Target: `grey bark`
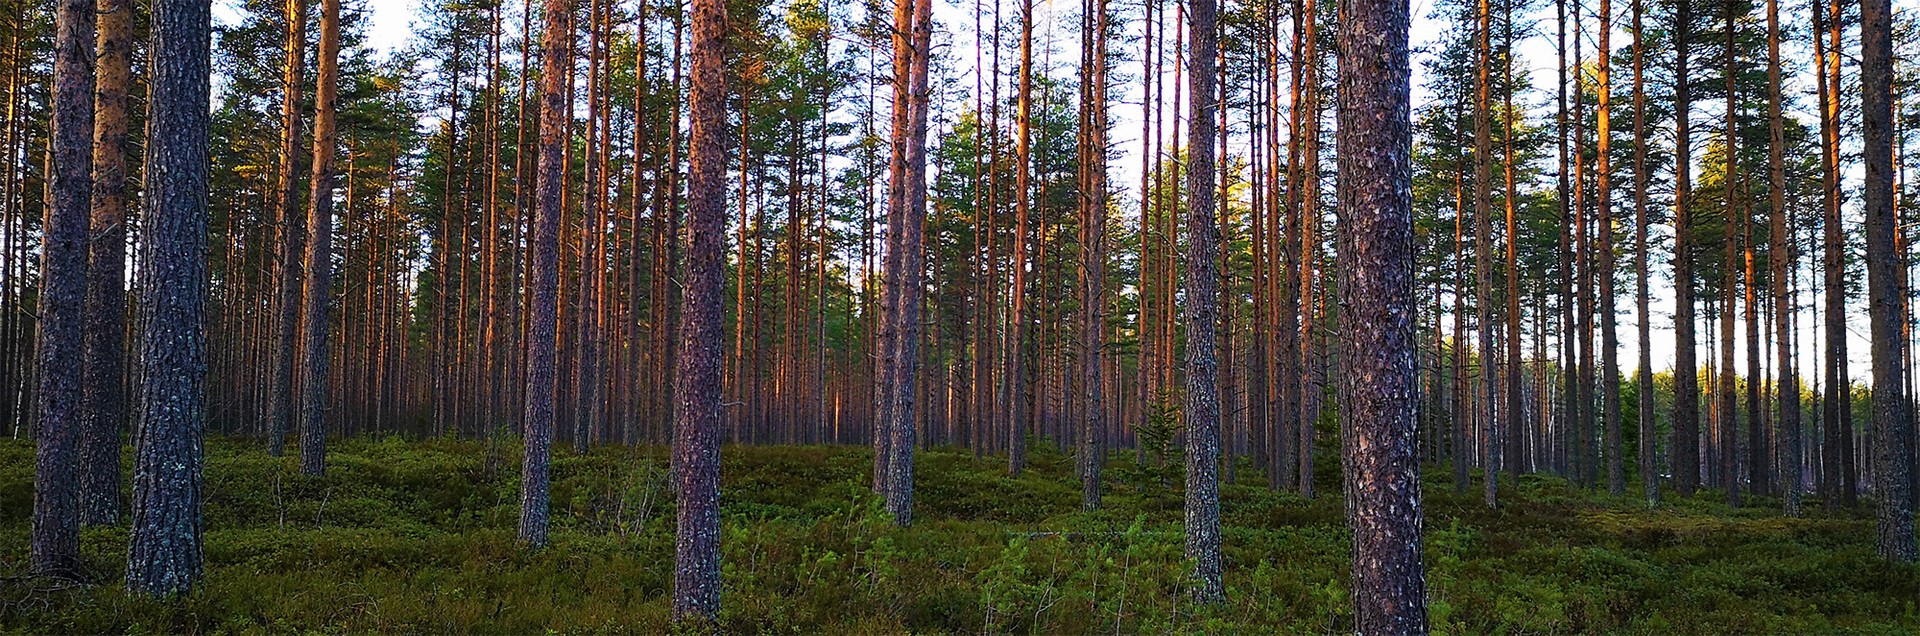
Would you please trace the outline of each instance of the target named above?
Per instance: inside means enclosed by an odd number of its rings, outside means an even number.
[[[30,545],[30,571],[40,576],[73,577],[79,575],[79,483],[77,475],[83,372],[83,309],[86,288],[92,167],[95,8],[93,0],[62,0],[56,5],[51,126],[49,145],[51,160],[48,208],[43,229],[42,274],[38,313],[39,342],[36,356],[39,379],[36,395],[37,419],[34,493]]]
[[[1861,0],[1861,62],[1862,106],[1864,123],[1866,242],[1872,343],[1874,459],[1878,481],[1877,548],[1881,557],[1900,564],[1916,560],[1915,530],[1910,501],[1909,461],[1912,432],[1903,374],[1905,341],[1901,316],[1903,262],[1894,240],[1899,230],[1894,201],[1893,108],[1891,2],[1887,0]]]
[[[206,258],[211,18],[210,3],[205,0],[153,0],[149,99],[138,295],[145,313],[139,344],[140,410],[133,480],[133,510],[127,572],[127,588],[137,593],[167,597],[189,591],[201,578],[204,570],[202,548],[204,389],[206,370],[203,324],[207,277]]]
[[[1191,0],[1189,6],[1189,48],[1186,56],[1190,98],[1186,225],[1188,230],[1186,316],[1187,321],[1185,463],[1185,555],[1193,564],[1193,593],[1197,602],[1214,604],[1223,600],[1219,498],[1220,422],[1218,345],[1220,232],[1215,212],[1215,185],[1217,178],[1214,150],[1216,117],[1215,64],[1217,45],[1216,0]]]
[[[722,406],[722,341],[726,212],[726,142],[724,53],[727,23],[726,4],[720,0],[693,0],[692,15],[689,162],[688,237],[680,328],[680,351],[676,357],[673,468],[678,480],[677,526],[672,609],[676,621],[709,622],[717,618],[721,592],[719,495]]]

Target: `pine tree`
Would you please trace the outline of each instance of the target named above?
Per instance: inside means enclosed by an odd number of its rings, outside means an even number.
[[[558,256],[563,194],[567,172],[564,155],[570,110],[567,55],[572,33],[571,0],[546,0],[541,51],[541,77],[536,207],[532,228],[529,291],[532,306],[528,330],[523,463],[521,487],[519,542],[532,547],[544,546],[548,538],[549,466],[555,414],[557,330],[560,265]]]
[[[1219,497],[1220,413],[1218,339],[1220,304],[1220,233],[1215,208],[1216,169],[1214,148],[1217,104],[1216,99],[1217,4],[1215,0],[1191,0],[1189,10],[1190,45],[1186,57],[1191,109],[1189,120],[1186,194],[1188,235],[1186,309],[1187,325],[1185,435],[1185,555],[1193,564],[1193,593],[1197,602],[1211,604],[1223,601]]]
[[[1768,0],[1767,13],[1769,146],[1768,151],[1770,224],[1771,241],[1769,256],[1771,281],[1773,288],[1775,342],[1777,349],[1777,416],[1780,444],[1780,463],[1784,480],[1784,506],[1787,516],[1797,516],[1800,512],[1800,500],[1803,487],[1801,460],[1801,392],[1798,372],[1794,364],[1792,322],[1796,298],[1789,283],[1789,269],[1791,265],[1789,215],[1786,205],[1785,145],[1781,83],[1780,48],[1781,35],[1778,0]]]
[[[92,184],[92,136],[94,128],[95,8],[93,0],[62,0],[55,7],[54,63],[49,148],[51,159],[48,212],[44,223],[37,355],[39,382],[36,394],[37,425],[33,515],[30,545],[30,563],[33,574],[66,578],[79,576],[80,483],[77,474],[82,427],[81,412],[84,353],[84,305],[88,260],[88,230]]]
[[[324,471],[327,420],[325,412],[329,398],[329,306],[332,302],[331,285],[333,214],[333,159],[337,142],[335,121],[338,74],[340,0],[321,0],[320,35],[318,44],[311,188],[309,210],[306,272],[302,329],[303,339],[300,396],[301,424],[300,428],[301,472],[308,476],[320,476]]]
[[[85,388],[80,456],[81,523],[85,525],[112,525],[119,521],[122,440],[127,416],[123,380],[125,364],[127,199],[128,91],[131,81],[133,2],[129,0],[99,0],[93,146],[94,180],[91,204],[85,338]]]
[[[717,618],[721,591],[719,500],[721,399],[721,340],[724,294],[725,170],[725,119],[726,85],[723,62],[727,23],[726,5],[718,0],[696,0],[692,6],[691,80],[689,158],[689,217],[686,273],[680,331],[683,336],[675,377],[676,416],[673,455],[679,498],[672,608],[675,620],[708,622]]]
[[[1861,90],[1864,127],[1866,239],[1872,346],[1874,459],[1878,479],[1877,546],[1880,557],[1896,563],[1909,563],[1916,559],[1914,524],[1909,496],[1912,431],[1904,379],[1906,336],[1902,322],[1903,260],[1896,248],[1896,236],[1900,231],[1894,206],[1892,40],[1890,0],[1861,0]]]
[[[1353,532],[1354,630],[1371,634],[1419,634],[1428,631],[1421,543],[1420,477],[1416,457],[1414,300],[1411,277],[1414,243],[1411,219],[1409,94],[1408,3],[1397,0],[1341,0],[1339,25],[1338,195],[1344,206],[1338,237],[1341,351],[1340,395],[1348,519]]]
[[[279,216],[276,267],[277,297],[274,304],[274,337],[270,362],[273,366],[268,390],[269,448],[272,455],[280,456],[293,419],[295,349],[300,317],[299,311],[304,272],[302,256],[307,231],[305,218],[297,209],[299,174],[299,147],[302,119],[301,97],[308,0],[285,0],[285,47],[279,163],[279,183],[275,208]]]
[[[191,590],[203,576],[203,437],[206,341],[201,330],[207,279],[208,173],[211,13],[209,3],[199,0],[155,0],[151,5],[150,97],[146,147],[138,297],[144,311],[139,346],[140,407],[132,487],[133,509],[127,571],[127,587],[136,593],[171,597]]]

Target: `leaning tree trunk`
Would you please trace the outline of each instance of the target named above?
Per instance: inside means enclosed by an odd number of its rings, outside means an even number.
[[[333,163],[336,142],[335,103],[337,94],[340,0],[321,0],[322,11],[318,52],[311,182],[303,321],[302,373],[300,380],[301,423],[300,428],[301,472],[309,476],[320,476],[324,471],[329,362],[328,343],[331,270],[333,197],[332,193]]]
[[[1420,477],[1416,454],[1414,296],[1412,274],[1414,258],[1410,181],[1411,128],[1410,113],[1409,7],[1406,0],[1341,0],[1338,127],[1339,197],[1343,207],[1338,236],[1340,313],[1342,435],[1349,525],[1353,532],[1354,630],[1365,634],[1414,634],[1428,631],[1421,543]]]
[[[1872,344],[1873,399],[1872,406],[1878,501],[1877,511],[1878,551],[1883,558],[1900,563],[1912,562],[1916,556],[1913,518],[1909,498],[1909,450],[1912,434],[1904,385],[1904,346],[1901,288],[1902,260],[1894,240],[1899,226],[1894,204],[1891,4],[1889,0],[1862,0],[1861,55],[1862,109],[1864,122],[1866,241]]]
[[[81,427],[79,422],[83,376],[83,318],[92,173],[95,8],[93,0],[63,0],[57,5],[50,147],[52,170],[49,187],[50,202],[43,230],[43,261],[38,316],[39,335],[35,483],[30,549],[31,570],[35,575],[68,577],[79,576],[79,484],[76,473]]]
[[[127,153],[127,90],[131,82],[132,0],[99,0],[93,158],[94,163],[86,307],[85,363],[86,387],[80,457],[81,522],[86,525],[111,525],[118,522],[120,511],[121,450],[126,418],[124,386],[126,307],[125,271],[126,257]]]
[[[571,3],[567,0],[547,0],[544,10],[542,76],[535,219],[532,232],[529,292],[532,302],[528,331],[523,464],[518,538],[523,544],[536,547],[545,545],[548,531],[549,465],[554,428],[559,277],[558,244],[567,167],[563,155],[570,115],[567,54],[571,39]]]
[[[1191,0],[1189,7],[1190,46],[1187,57],[1190,104],[1187,184],[1187,225],[1188,231],[1186,319],[1187,323],[1187,381],[1185,443],[1186,477],[1185,512],[1186,558],[1193,562],[1194,595],[1197,602],[1216,603],[1223,600],[1219,498],[1220,413],[1217,348],[1220,272],[1220,233],[1215,212],[1215,166],[1214,146],[1217,100],[1215,88],[1216,0]]]
[[[208,217],[208,150],[211,20],[210,4],[202,0],[155,0],[152,4],[149,99],[138,295],[145,313],[139,340],[140,414],[135,455],[132,527],[128,552],[127,585],[133,592],[159,596],[177,595],[191,589],[203,576],[202,518],[205,345],[202,327],[207,278],[205,251]]]

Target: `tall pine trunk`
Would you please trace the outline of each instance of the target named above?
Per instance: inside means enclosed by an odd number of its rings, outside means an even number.
[[[1649,507],[1657,505],[1659,498],[1659,475],[1656,459],[1656,420],[1650,336],[1648,226],[1648,189],[1649,181],[1647,157],[1648,134],[1646,128],[1645,54],[1649,44],[1645,37],[1642,0],[1632,0],[1632,15],[1634,38],[1632,94],[1634,118],[1634,240],[1636,279],[1636,333],[1639,348],[1636,378],[1638,398],[1638,465],[1644,496]]]
[[[86,388],[80,456],[81,523],[85,525],[117,524],[120,511],[121,449],[127,414],[123,382],[125,362],[126,296],[125,292],[127,197],[128,90],[131,80],[133,0],[99,0],[95,105],[96,117],[93,140],[94,179],[91,206],[85,348]]]
[[[1218,331],[1220,307],[1220,234],[1215,209],[1215,164],[1217,11],[1216,0],[1190,0],[1187,76],[1190,99],[1186,184],[1188,230],[1186,316],[1187,324],[1185,434],[1185,555],[1193,564],[1193,594],[1198,603],[1216,603],[1223,600],[1219,490],[1220,421]]]
[[[675,620],[709,622],[717,618],[721,590],[719,501],[721,400],[721,346],[723,325],[726,192],[725,78],[723,64],[727,22],[726,5],[719,0],[695,0],[692,5],[689,164],[689,222],[680,330],[681,347],[676,359],[673,470],[678,479],[677,527],[672,609]]]
[[[1613,24],[1610,0],[1599,0],[1599,15],[1598,51],[1595,70],[1597,76],[1596,165],[1596,204],[1598,208],[1596,234],[1598,313],[1601,329],[1601,340],[1599,362],[1602,422],[1609,492],[1616,497],[1625,493],[1625,478],[1623,436],[1621,429],[1621,401],[1617,351],[1619,346],[1615,310],[1613,226],[1610,149],[1611,124],[1610,39]]]
[[[1692,263],[1691,170],[1689,44],[1693,24],[1689,2],[1680,2],[1676,11],[1673,29],[1675,64],[1674,106],[1675,126],[1674,244],[1673,269],[1676,308],[1673,321],[1675,334],[1674,419],[1672,429],[1671,458],[1675,490],[1682,498],[1691,496],[1700,483],[1699,392],[1696,359],[1694,280]]]
[[[566,52],[572,39],[570,0],[546,0],[542,41],[541,103],[537,174],[536,217],[532,231],[529,293],[532,302],[527,349],[527,384],[525,400],[524,443],[518,538],[522,544],[535,547],[546,545],[548,529],[549,463],[554,430],[559,279],[559,237],[567,167],[564,158],[571,99],[567,81],[569,70]]]
[[[133,479],[133,512],[126,583],[133,592],[159,596],[177,595],[191,590],[203,575],[203,454],[205,343],[202,325],[208,274],[205,255],[208,218],[208,141],[211,58],[211,10],[205,0],[155,0],[151,6],[151,60],[138,295],[144,311],[139,346],[140,410]]]
[[[333,162],[336,142],[335,103],[337,94],[340,0],[320,0],[322,10],[318,48],[311,189],[308,226],[306,290],[304,294],[302,370],[300,378],[301,424],[300,428],[301,472],[309,477],[323,474],[327,430],[325,413],[329,392],[329,362],[328,345],[332,242]]]
[[[1494,359],[1492,260],[1493,254],[1490,160],[1490,132],[1491,13],[1490,0],[1479,0],[1478,5],[1478,22],[1475,30],[1477,63],[1473,125],[1474,155],[1473,198],[1475,226],[1476,314],[1477,352],[1480,372],[1480,393],[1475,401],[1474,418],[1477,425],[1478,456],[1483,469],[1483,502],[1488,508],[1496,507],[1497,465],[1493,458],[1497,449],[1493,442],[1496,425],[1497,380]]]
[[[1080,256],[1079,268],[1080,300],[1080,371],[1081,391],[1078,466],[1082,481],[1083,509],[1094,510],[1100,507],[1104,420],[1106,401],[1102,376],[1104,288],[1106,272],[1107,177],[1106,170],[1108,116],[1106,112],[1107,67],[1106,38],[1109,17],[1106,0],[1086,0],[1085,5],[1093,15],[1083,19],[1084,33],[1083,73],[1080,157],[1082,161],[1079,228]]]
[[[1017,477],[1025,467],[1026,437],[1033,424],[1027,418],[1025,382],[1026,333],[1029,320],[1026,311],[1029,224],[1032,194],[1031,175],[1033,170],[1031,153],[1033,85],[1034,74],[1032,45],[1034,16],[1032,0],[1023,0],[1021,19],[1020,70],[1016,109],[1015,186],[1015,219],[1013,232],[1012,281],[1008,319],[1010,326],[1007,338],[1007,368],[1004,382],[1008,385],[1005,427],[1009,452],[1008,473]]]
[[[80,575],[78,450],[82,432],[81,411],[84,358],[84,311],[88,258],[88,230],[92,184],[92,136],[94,128],[94,50],[96,11],[93,0],[63,0],[56,6],[53,79],[49,147],[49,203],[42,232],[43,256],[38,314],[36,455],[30,557],[32,573],[43,576],[72,577]]]
[[[1416,634],[1428,631],[1421,543],[1420,475],[1416,457],[1414,296],[1412,274],[1415,251],[1411,210],[1409,8],[1404,0],[1341,0],[1339,28],[1338,188],[1343,210],[1338,229],[1340,381],[1348,522],[1353,534],[1354,630],[1370,634]]]
[[[1793,257],[1789,245],[1791,229],[1785,202],[1786,179],[1784,168],[1785,144],[1781,87],[1779,0],[1767,0],[1767,21],[1769,97],[1768,101],[1769,133],[1770,274],[1775,312],[1774,321],[1778,379],[1776,385],[1784,508],[1787,515],[1796,517],[1800,512],[1800,499],[1803,486],[1801,464],[1801,400],[1799,378],[1794,363],[1792,321],[1795,299],[1789,284],[1789,271]]]
[[[302,260],[306,230],[304,217],[297,212],[302,114],[301,97],[306,32],[307,0],[285,0],[285,57],[283,64],[282,127],[280,133],[280,178],[275,209],[279,216],[276,266],[277,299],[272,306],[274,335],[268,395],[269,449],[272,456],[281,456],[293,419],[295,349],[299,323],[299,302],[304,268]]]
[[[1893,50],[1890,0],[1861,0],[1861,74],[1864,129],[1866,241],[1872,345],[1874,461],[1878,479],[1877,546],[1881,557],[1900,564],[1915,561],[1916,553],[1913,516],[1909,499],[1912,426],[1904,383],[1905,337],[1902,316],[1903,260],[1895,241],[1899,229],[1895,203],[1893,139]]]

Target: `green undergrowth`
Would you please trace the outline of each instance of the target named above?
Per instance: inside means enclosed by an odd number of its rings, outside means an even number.
[[[600,448],[582,457],[561,450],[554,462],[552,545],[531,551],[516,544],[518,455],[514,444],[448,440],[350,439],[333,444],[326,478],[299,478],[293,458],[275,459],[249,442],[214,440],[208,446],[205,586],[184,598],[160,603],[122,593],[126,530],[89,529],[82,540],[92,582],[66,585],[24,577],[31,502],[32,446],[24,441],[0,441],[0,631],[46,633],[388,632],[393,633],[654,633],[666,630],[672,557],[673,505],[663,449]],[[729,633],[1326,633],[1351,631],[1347,578],[1349,546],[1333,457],[1321,457],[1319,499],[1269,491],[1248,464],[1222,489],[1227,602],[1195,607],[1186,599],[1177,459],[1136,465],[1131,451],[1111,457],[1105,509],[1082,513],[1071,459],[1038,442],[1030,467],[1021,477],[1007,477],[1003,460],[942,448],[919,456],[914,526],[893,528],[869,495],[870,459],[859,447],[730,447],[724,450],[724,595],[720,630]],[[1609,498],[1547,477],[1523,476],[1518,492],[1503,482],[1499,509],[1452,493],[1442,467],[1427,476],[1426,557],[1435,631],[1455,634],[1912,632],[1920,629],[1920,568],[1884,564],[1874,556],[1872,522],[1860,515],[1783,518],[1762,498],[1753,508],[1727,509],[1710,493],[1650,510],[1637,498]]]

